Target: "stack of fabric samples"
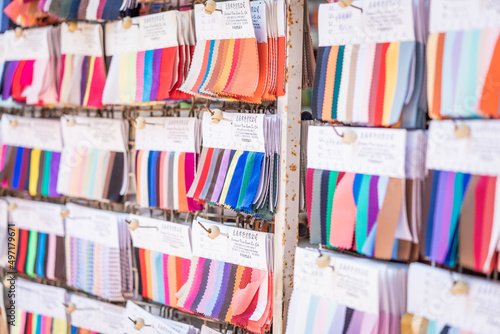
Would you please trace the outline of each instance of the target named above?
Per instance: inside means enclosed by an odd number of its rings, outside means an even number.
[[[66,289],[34,283],[18,277],[15,282],[16,300],[16,314],[14,326],[10,325],[10,333],[15,334],[33,333],[48,334],[64,334],[68,333],[68,328],[66,310],[65,306],[67,301]]]
[[[124,323],[124,334],[134,334],[138,332],[136,325],[139,322],[145,326],[140,329],[140,333],[146,334],[165,333],[188,334],[198,334],[199,330],[193,326],[188,324],[160,317],[149,312],[139,306],[132,301],[128,300],[126,306],[125,315],[123,319]]]
[[[17,272],[33,277],[46,278],[52,280],[63,281],[65,277],[65,235],[64,220],[60,215],[63,207],[62,205],[25,200],[16,198],[5,198],[11,209],[9,213],[9,224],[14,225],[14,235],[11,244],[15,245],[15,249],[11,250],[15,253],[15,268]]]
[[[168,222],[139,216],[131,215],[128,220],[131,225],[137,223],[137,227],[131,231],[136,265],[138,269],[139,281],[138,292],[143,298],[169,306],[176,307],[177,303],[176,294],[187,281],[192,257],[191,242],[191,229],[190,225]]]
[[[195,179],[196,165],[201,145],[201,123],[197,118],[167,117],[143,117],[145,124],[143,128],[136,127],[135,136],[135,161],[137,201],[141,207],[156,207],[167,210],[176,210],[182,212],[188,212],[201,210],[202,206],[196,201],[186,196]]]
[[[131,297],[132,285],[131,242],[126,221],[128,215],[107,211],[93,209],[70,203],[66,205],[67,214],[66,223],[66,279],[67,285],[110,301],[123,302],[127,297]]]
[[[200,157],[196,176],[187,196],[203,203],[208,202],[234,210],[247,213],[263,219],[271,220],[276,210],[279,190],[278,185],[279,176],[281,119],[275,115],[232,113],[221,112],[221,119],[217,122],[216,117],[207,112],[203,116],[203,149]]]
[[[490,3],[475,2],[468,6],[462,6],[456,2],[446,4],[442,1],[431,2],[430,19],[430,33],[427,44],[427,81],[429,116],[434,119],[451,118],[500,118],[500,87],[497,83],[500,79],[500,16],[497,11],[492,9]],[[453,15],[442,15],[447,12],[453,12]]]
[[[0,181],[3,187],[21,191],[27,191],[32,196],[39,195],[57,198],[60,194],[57,189],[59,168],[61,160],[61,154],[63,146],[60,124],[57,120],[39,119],[8,115],[3,115],[1,119],[1,129],[2,133],[0,163]]]
[[[352,6],[343,8],[337,3],[321,4],[319,11],[319,45],[312,103],[312,110],[315,118],[324,121],[350,123],[373,126],[401,126],[407,128],[418,128],[425,125],[425,92],[422,88],[424,77],[424,44],[426,36],[424,20],[420,17],[426,8],[421,1],[404,1],[398,10],[381,10],[381,5],[358,0]],[[384,17],[389,11],[391,18]]]
[[[372,257],[405,261],[416,257],[421,218],[419,212],[425,172],[425,137],[422,130],[411,132],[400,129],[379,129],[336,127],[328,126],[309,126],[308,135],[306,189],[306,199],[311,242],[334,248],[350,250]]]
[[[61,24],[61,45],[62,63],[59,93],[59,100],[62,105],[67,105],[98,108],[102,107],[102,98],[106,77],[106,72],[104,59],[103,30],[101,24],[78,22],[75,30],[71,29],[68,23]]]
[[[2,100],[11,100],[32,105],[56,104],[58,100],[57,87],[59,79],[58,75],[59,71],[58,64],[61,58],[60,49],[60,27],[48,26],[50,27],[37,28],[24,30],[21,37],[16,37],[16,33],[12,30],[6,31],[1,38],[3,52],[2,61],[3,62],[1,82],[2,92]]]
[[[293,290],[288,312],[287,334],[326,333],[349,333],[354,334],[377,333],[381,334],[400,333],[400,325],[401,317],[406,313],[406,288],[408,267],[401,264],[378,262],[348,256],[333,252],[321,251],[321,256],[317,249],[310,249],[296,248]]]
[[[118,202],[126,194],[129,179],[128,174],[128,131],[129,123],[122,119],[94,118],[75,116],[62,116],[60,120],[64,145],[59,172],[57,187],[58,192],[68,196],[99,200],[107,200]]]
[[[499,139],[500,121],[487,120],[464,121],[458,125],[452,121],[432,121],[430,126],[426,165],[429,170],[424,216],[426,221],[422,228],[422,255],[431,261],[451,267],[458,264],[467,269],[489,274],[495,269],[499,267],[497,246],[500,235],[500,223],[497,218],[498,190],[499,170],[496,162],[500,155],[490,144]],[[460,126],[470,132],[467,137],[460,137]],[[484,151],[488,157],[486,160]]]
[[[430,266],[420,263],[413,263],[409,265],[408,278],[407,313],[401,321],[401,331],[406,334],[410,328],[412,332],[432,334],[447,333],[494,333],[498,331],[498,323],[499,309],[491,306],[498,302],[498,296],[500,292],[500,285],[498,281],[466,275]]]
[[[71,333],[87,334],[102,333],[124,333],[125,321],[125,308],[121,306],[111,304],[80,296],[72,293],[69,297],[68,305],[74,306],[75,310],[71,312],[70,317]]]
[[[109,69],[103,96],[103,104],[129,104],[154,101],[189,98],[190,96],[178,90],[185,79],[190,65],[195,42],[194,37],[194,23],[193,10],[180,12],[176,11],[171,11],[133,18],[133,25],[128,29],[123,28],[121,22],[111,22],[106,24],[106,56],[111,58]]]
[[[188,280],[177,294],[179,298],[177,306],[184,310],[234,324],[252,333],[263,333],[269,329],[272,321],[273,306],[272,302],[273,286],[272,250],[273,234],[259,232],[221,225],[198,217],[193,223],[193,255]]]

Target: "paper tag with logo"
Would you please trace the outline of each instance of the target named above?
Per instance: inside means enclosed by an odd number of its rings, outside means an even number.
[[[56,120],[46,119],[38,119],[8,115],[4,115],[1,120],[2,143],[7,145],[28,148],[36,148],[44,150],[61,152],[63,145],[60,122]],[[18,124],[14,127],[10,126],[14,120]]]
[[[226,262],[228,259],[229,240],[228,235],[229,229],[227,225],[219,224],[202,218],[193,219],[192,234],[193,256],[201,257]],[[213,227],[217,227],[221,233],[212,240],[204,227],[209,231]],[[200,223],[204,226],[202,227],[199,223]]]
[[[101,24],[78,22],[76,31],[70,32],[68,25],[65,21],[61,26],[61,54],[69,54],[85,56],[103,57],[103,36]]]
[[[14,30],[8,30],[3,34],[4,60],[8,61],[13,60],[22,60],[45,59],[50,58],[50,49],[48,39],[49,32],[51,28],[49,27],[41,27],[43,28],[24,29],[21,38],[16,38]]]
[[[44,233],[53,234],[59,236],[64,236],[64,221],[60,216],[61,210],[65,207],[62,205],[39,202],[15,198],[7,198],[8,203],[16,203],[16,209],[10,212],[10,223],[21,229],[32,230]]]
[[[58,319],[66,319],[66,307],[64,306],[66,303],[66,289],[41,284],[33,283],[22,278],[18,278],[15,283],[16,287],[16,307],[20,310],[35,314],[43,315]]]
[[[75,327],[80,328],[99,333],[122,333],[123,329],[125,312],[125,308],[120,306],[115,305],[98,301],[73,294],[70,294],[70,302],[75,304],[76,310],[71,313],[71,325]]]
[[[267,233],[238,228],[230,227],[229,226],[228,231],[229,236],[228,241],[228,258],[226,262],[253,268],[264,270],[268,270],[268,265],[267,242],[269,234]]]

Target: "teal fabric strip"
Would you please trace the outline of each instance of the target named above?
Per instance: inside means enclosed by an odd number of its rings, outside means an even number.
[[[245,195],[246,194],[250,179],[252,175],[253,166],[255,158],[256,152],[249,152],[246,163],[243,175],[243,178],[237,203],[237,210],[241,210],[241,206],[242,206]]]
[[[150,96],[151,92],[153,75],[153,60],[154,50],[145,51],[144,77],[144,84],[142,102],[146,102],[150,100]]]
[[[333,96],[332,105],[331,117],[333,120],[337,119],[338,100],[340,91],[340,86],[342,74],[343,65],[344,53],[345,46],[340,46],[338,50],[337,60],[336,65],[335,79]]]
[[[370,183],[371,179],[371,175],[363,175],[361,186],[357,202],[357,208],[355,228],[355,233],[356,249],[358,250],[362,249],[367,237],[368,214],[369,206]]]
[[[330,247],[332,247],[329,242],[331,233],[331,222],[332,210],[333,200],[335,193],[337,184],[338,176],[338,172],[336,171],[331,171],[329,177],[326,212],[326,244]]]
[[[158,296],[158,302],[164,305],[165,305],[165,289],[163,276],[168,274],[167,273],[167,268],[163,268],[163,255],[162,253],[154,252],[155,254],[155,258],[156,276],[154,279],[157,281],[152,284],[157,286]]]

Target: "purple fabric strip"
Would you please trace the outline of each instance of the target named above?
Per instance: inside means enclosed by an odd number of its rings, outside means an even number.
[[[346,334],[357,334],[362,333],[361,329],[363,322],[364,314],[363,312],[354,310],[350,324]]]
[[[390,315],[386,313],[382,312],[379,317],[379,327],[377,333],[389,333]]]
[[[57,191],[58,174],[61,156],[61,152],[52,152],[51,159],[50,175],[49,190],[49,196],[53,197],[60,196],[60,195]]]
[[[431,252],[430,256],[432,261],[437,261],[437,254],[442,252],[438,252],[439,247],[443,247],[443,245],[439,245],[441,227],[442,225],[442,220],[444,212],[444,205],[443,201],[446,201],[446,181],[449,174],[453,172],[446,172],[442,171],[439,176],[438,185],[433,223],[432,241],[431,248]],[[453,197],[452,195],[449,196]]]
[[[4,100],[8,99],[10,97],[13,79],[15,72],[19,63],[19,61],[11,61],[8,65],[6,70],[5,72],[3,85],[2,98]]]
[[[88,78],[89,66],[90,57],[85,55],[82,64],[82,75],[80,85],[80,105],[83,105],[86,91]]]
[[[153,63],[152,82],[150,96],[150,101],[156,101],[157,99],[158,92],[159,88],[160,72],[161,63],[162,49],[156,49],[158,50],[154,50],[153,59]]]
[[[456,33],[453,48],[452,69],[452,87],[448,87],[451,89],[451,93],[452,103],[454,103],[455,99],[455,95],[458,84],[458,76],[460,63],[461,51],[462,44],[464,32],[458,31]]]
[[[370,232],[377,219],[378,214],[379,210],[378,197],[378,184],[379,176],[373,175],[370,180],[369,193],[368,221],[367,222],[367,236]]]
[[[445,193],[443,194],[444,204],[442,216],[437,225],[441,227],[439,235],[436,235],[438,241],[438,245],[436,257],[439,263],[444,263],[446,256],[448,253],[450,234],[448,231],[450,231],[451,219],[453,209],[454,195],[455,173],[451,172],[446,173],[445,186]]]
[[[328,333],[331,334],[344,334],[342,333],[343,329],[345,320],[346,308],[346,306],[341,305],[337,305],[337,309],[336,309],[334,317],[330,325],[330,327]]]
[[[226,149],[224,153],[219,172],[216,184],[212,195],[211,202],[217,202],[219,199],[224,183],[229,163],[229,161],[231,150]]]
[[[228,285],[230,277],[229,273],[230,273],[232,265],[230,263],[226,263],[224,264],[223,279],[220,288],[216,303],[211,315],[212,318],[216,319],[222,308],[224,300],[226,288]]]

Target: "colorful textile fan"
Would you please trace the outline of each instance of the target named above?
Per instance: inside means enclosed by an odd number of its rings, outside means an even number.
[[[164,318],[157,315],[153,315],[130,300],[128,300],[126,306],[125,316],[123,319],[124,329],[123,333],[133,333],[139,331],[134,327],[138,319],[143,320],[145,325],[140,331],[145,334],[165,333],[188,334],[198,334],[199,330],[193,326],[188,324]]]
[[[462,6],[454,2],[449,6],[442,1],[437,1],[431,5],[430,18],[430,25],[431,31],[427,44],[427,85],[429,114],[432,119],[453,118],[500,118],[500,88],[497,83],[500,79],[500,15],[492,9],[490,4],[475,3],[470,6]],[[447,17],[441,14],[447,11],[453,11],[454,15]]]
[[[39,28],[24,30],[22,37],[17,38],[14,31],[6,31],[1,38],[3,53],[3,66],[1,84],[2,100],[7,100],[11,98],[15,101],[33,105],[40,105],[53,104],[57,103],[58,98],[57,94],[58,74],[58,63],[60,60],[59,36],[60,32],[60,27],[45,27]]]
[[[44,26],[57,23],[56,19],[44,13],[38,8],[38,1],[12,0],[13,1],[6,0],[2,7],[2,12],[13,22],[22,27],[29,27]]]
[[[111,333],[125,333],[124,327],[125,323],[125,308],[121,306],[111,304],[98,301],[73,294],[71,294],[68,302],[74,304],[75,310],[70,315],[71,333],[86,334]]]
[[[212,123],[210,113],[206,112],[203,117],[203,148],[198,165],[197,174],[187,196],[199,201],[211,203],[237,211],[241,211],[270,221],[276,211],[279,190],[278,185],[279,176],[280,132],[281,127],[280,118],[275,115],[223,113],[223,119],[217,124]],[[249,133],[237,130],[242,128],[248,129]]]
[[[100,200],[106,199],[117,203],[126,193],[128,186],[128,122],[118,119],[91,118],[75,116],[62,116],[61,123],[65,148],[62,153],[57,190],[62,194],[69,196]]]
[[[14,205],[15,209],[9,212],[9,223],[15,226],[15,234],[13,237],[13,243],[16,247],[12,251],[16,254],[15,259],[15,267],[16,271],[34,277],[46,278],[52,280],[63,281],[65,273],[64,220],[60,217],[60,213],[63,206],[59,205],[12,198],[6,198],[10,205]]]
[[[194,37],[194,26],[192,11],[168,11],[166,12],[134,18],[132,27],[128,29],[123,28],[121,22],[114,22],[106,24],[106,55],[111,58],[112,56],[103,96],[103,104],[127,104],[176,99],[185,99],[191,97],[178,89],[184,81],[190,65],[195,42]]]
[[[27,191],[31,196],[39,195],[51,197],[57,197],[61,195],[57,190],[59,166],[61,161],[62,141],[59,122],[55,120],[41,119],[4,115],[1,120],[2,140],[0,163],[0,180],[2,187],[22,191]]]
[[[319,45],[312,103],[312,111],[315,118],[320,120],[374,126],[398,126],[412,128],[425,126],[425,118],[422,111],[425,104],[422,86],[424,66],[423,27],[419,20],[413,20],[423,9],[419,1],[406,1],[399,11],[381,9],[388,5],[380,0],[356,1],[354,5],[363,8],[363,12],[353,7],[342,8],[336,3],[319,5]],[[394,17],[392,21],[382,16],[389,10]]]
[[[10,333],[15,334],[33,333],[48,334],[66,334],[68,329],[66,313],[66,289],[31,282],[17,277],[16,282],[16,310],[15,325],[10,327]]]
[[[132,286],[131,252],[130,235],[127,230],[126,215],[83,207],[73,204],[69,204],[65,207],[70,211],[66,221],[66,276],[68,285],[110,301],[122,301],[131,296]]]
[[[423,214],[427,222],[422,227],[421,238],[424,244],[421,251],[422,255],[431,261],[451,267],[457,264],[470,270],[489,274],[499,266],[497,246],[500,234],[500,223],[495,212],[499,198],[498,193],[498,165],[493,162],[498,154],[488,145],[497,139],[500,128],[500,122],[491,120],[487,121],[466,121],[461,125],[467,127],[470,134],[467,138],[455,137],[456,127],[454,121],[432,121],[429,130],[429,146],[427,152],[427,162],[428,174],[425,197],[427,201]],[[484,160],[481,152],[491,152],[487,155],[493,159]],[[459,152],[450,160],[451,152]]]
[[[60,103],[65,105],[102,108],[102,98],[106,77],[106,73],[103,49],[103,35],[102,26],[98,24],[78,22],[76,31],[70,32],[67,22],[61,25],[61,42],[62,64],[59,94]]]
[[[142,129],[136,128],[135,145],[136,152],[135,157],[135,162],[137,197],[138,204],[142,207],[156,207],[167,210],[175,210],[186,212],[201,210],[202,206],[191,198],[186,196],[195,178],[196,168],[196,163],[200,149],[201,138],[200,133],[201,122],[197,118],[159,117],[145,118],[146,124]]]
[[[203,5],[195,5],[196,25],[196,38],[197,42],[193,57],[192,64],[187,78],[180,90],[192,95],[214,99],[231,100],[235,99],[252,103],[259,103],[263,100],[274,100],[276,96],[284,95],[285,40],[284,33],[284,13],[275,14],[279,5],[273,2],[269,5],[266,1],[253,5],[251,10],[249,2],[244,0],[235,0],[216,4],[221,11],[216,11],[211,15],[205,14]],[[224,19],[224,12],[229,13],[243,17],[236,26],[229,20]],[[255,10],[254,21],[258,27],[257,32],[252,23],[252,11]],[[277,28],[278,24],[278,18],[282,20],[283,30]],[[278,33],[283,33],[283,36],[278,37]],[[284,12],[284,6],[280,7]],[[255,39],[258,33],[258,41]]]
[[[176,294],[186,282],[188,277],[192,253],[191,248],[191,229],[189,225],[168,222],[139,216],[131,215],[128,221],[138,223],[138,227],[131,232],[132,239],[134,248],[135,260],[139,275],[139,280],[138,293],[146,299],[163,304],[168,306],[177,307],[177,299]]]
[[[341,143],[343,138],[336,135],[330,126],[315,126],[309,128],[308,151],[308,166],[306,178],[306,199],[311,242],[336,248],[352,250],[367,256],[385,259],[408,260],[417,249],[420,220],[420,197],[424,175],[425,136],[421,131],[409,134],[402,130],[368,129],[356,129],[356,143],[350,144]],[[389,157],[391,153],[400,157],[382,162],[385,158],[379,157],[375,164],[370,164],[374,160],[364,155],[366,152],[355,150],[356,146],[362,147],[378,139],[385,143],[379,142],[373,148],[379,145],[391,148],[384,157]],[[405,162],[406,158],[415,160],[406,163],[410,167],[414,167],[417,172],[413,176],[411,171],[405,169]],[[414,135],[419,136],[412,146],[408,140],[408,148],[405,148],[407,138]],[[339,131],[346,137],[347,128],[338,127]],[[400,171],[388,170],[398,165]],[[378,150],[377,156],[385,154]]]
[[[315,262],[319,255],[317,250],[297,248],[296,253],[294,275],[294,286],[288,312],[287,334],[325,333],[350,333],[354,334],[375,333],[400,333],[400,320],[406,309],[406,275],[408,270],[407,266],[380,262],[372,262],[325,251],[323,255],[329,254],[331,267],[319,268]],[[338,272],[337,279],[333,279],[332,271]],[[401,287],[395,292],[390,290],[395,286]],[[371,290],[368,294],[363,291]]]
[[[229,227],[199,218],[193,222],[193,256],[188,281],[177,294],[178,299],[178,305],[181,309],[237,325],[252,333],[263,333],[270,328],[270,324],[272,320],[272,285],[273,281],[272,264],[269,253],[272,241],[272,234],[252,231]],[[200,224],[212,229],[218,228],[221,234],[212,240]],[[259,246],[252,248],[258,254],[249,255],[246,245],[251,239]],[[200,253],[204,253],[206,257],[201,257]]]
[[[82,1],[74,0],[64,0],[60,1],[48,0],[40,0],[37,7],[43,12],[48,13],[58,18],[72,20],[70,19],[89,20],[93,21],[98,20],[118,20],[122,11],[123,1],[111,0],[86,0]],[[132,14],[138,15],[138,7],[135,11],[132,6],[132,12],[128,12],[130,16]]]
[[[408,292],[407,303],[408,313],[402,318],[402,333],[410,333],[404,330],[411,328],[415,331],[428,334],[451,333],[469,334],[478,333],[495,333],[498,329],[498,324],[490,319],[497,318],[499,311],[490,307],[498,298],[500,291],[500,286],[497,281],[479,277],[466,275],[435,267],[430,266],[420,263],[413,263],[409,265],[408,278]],[[491,309],[491,313],[485,310]]]

